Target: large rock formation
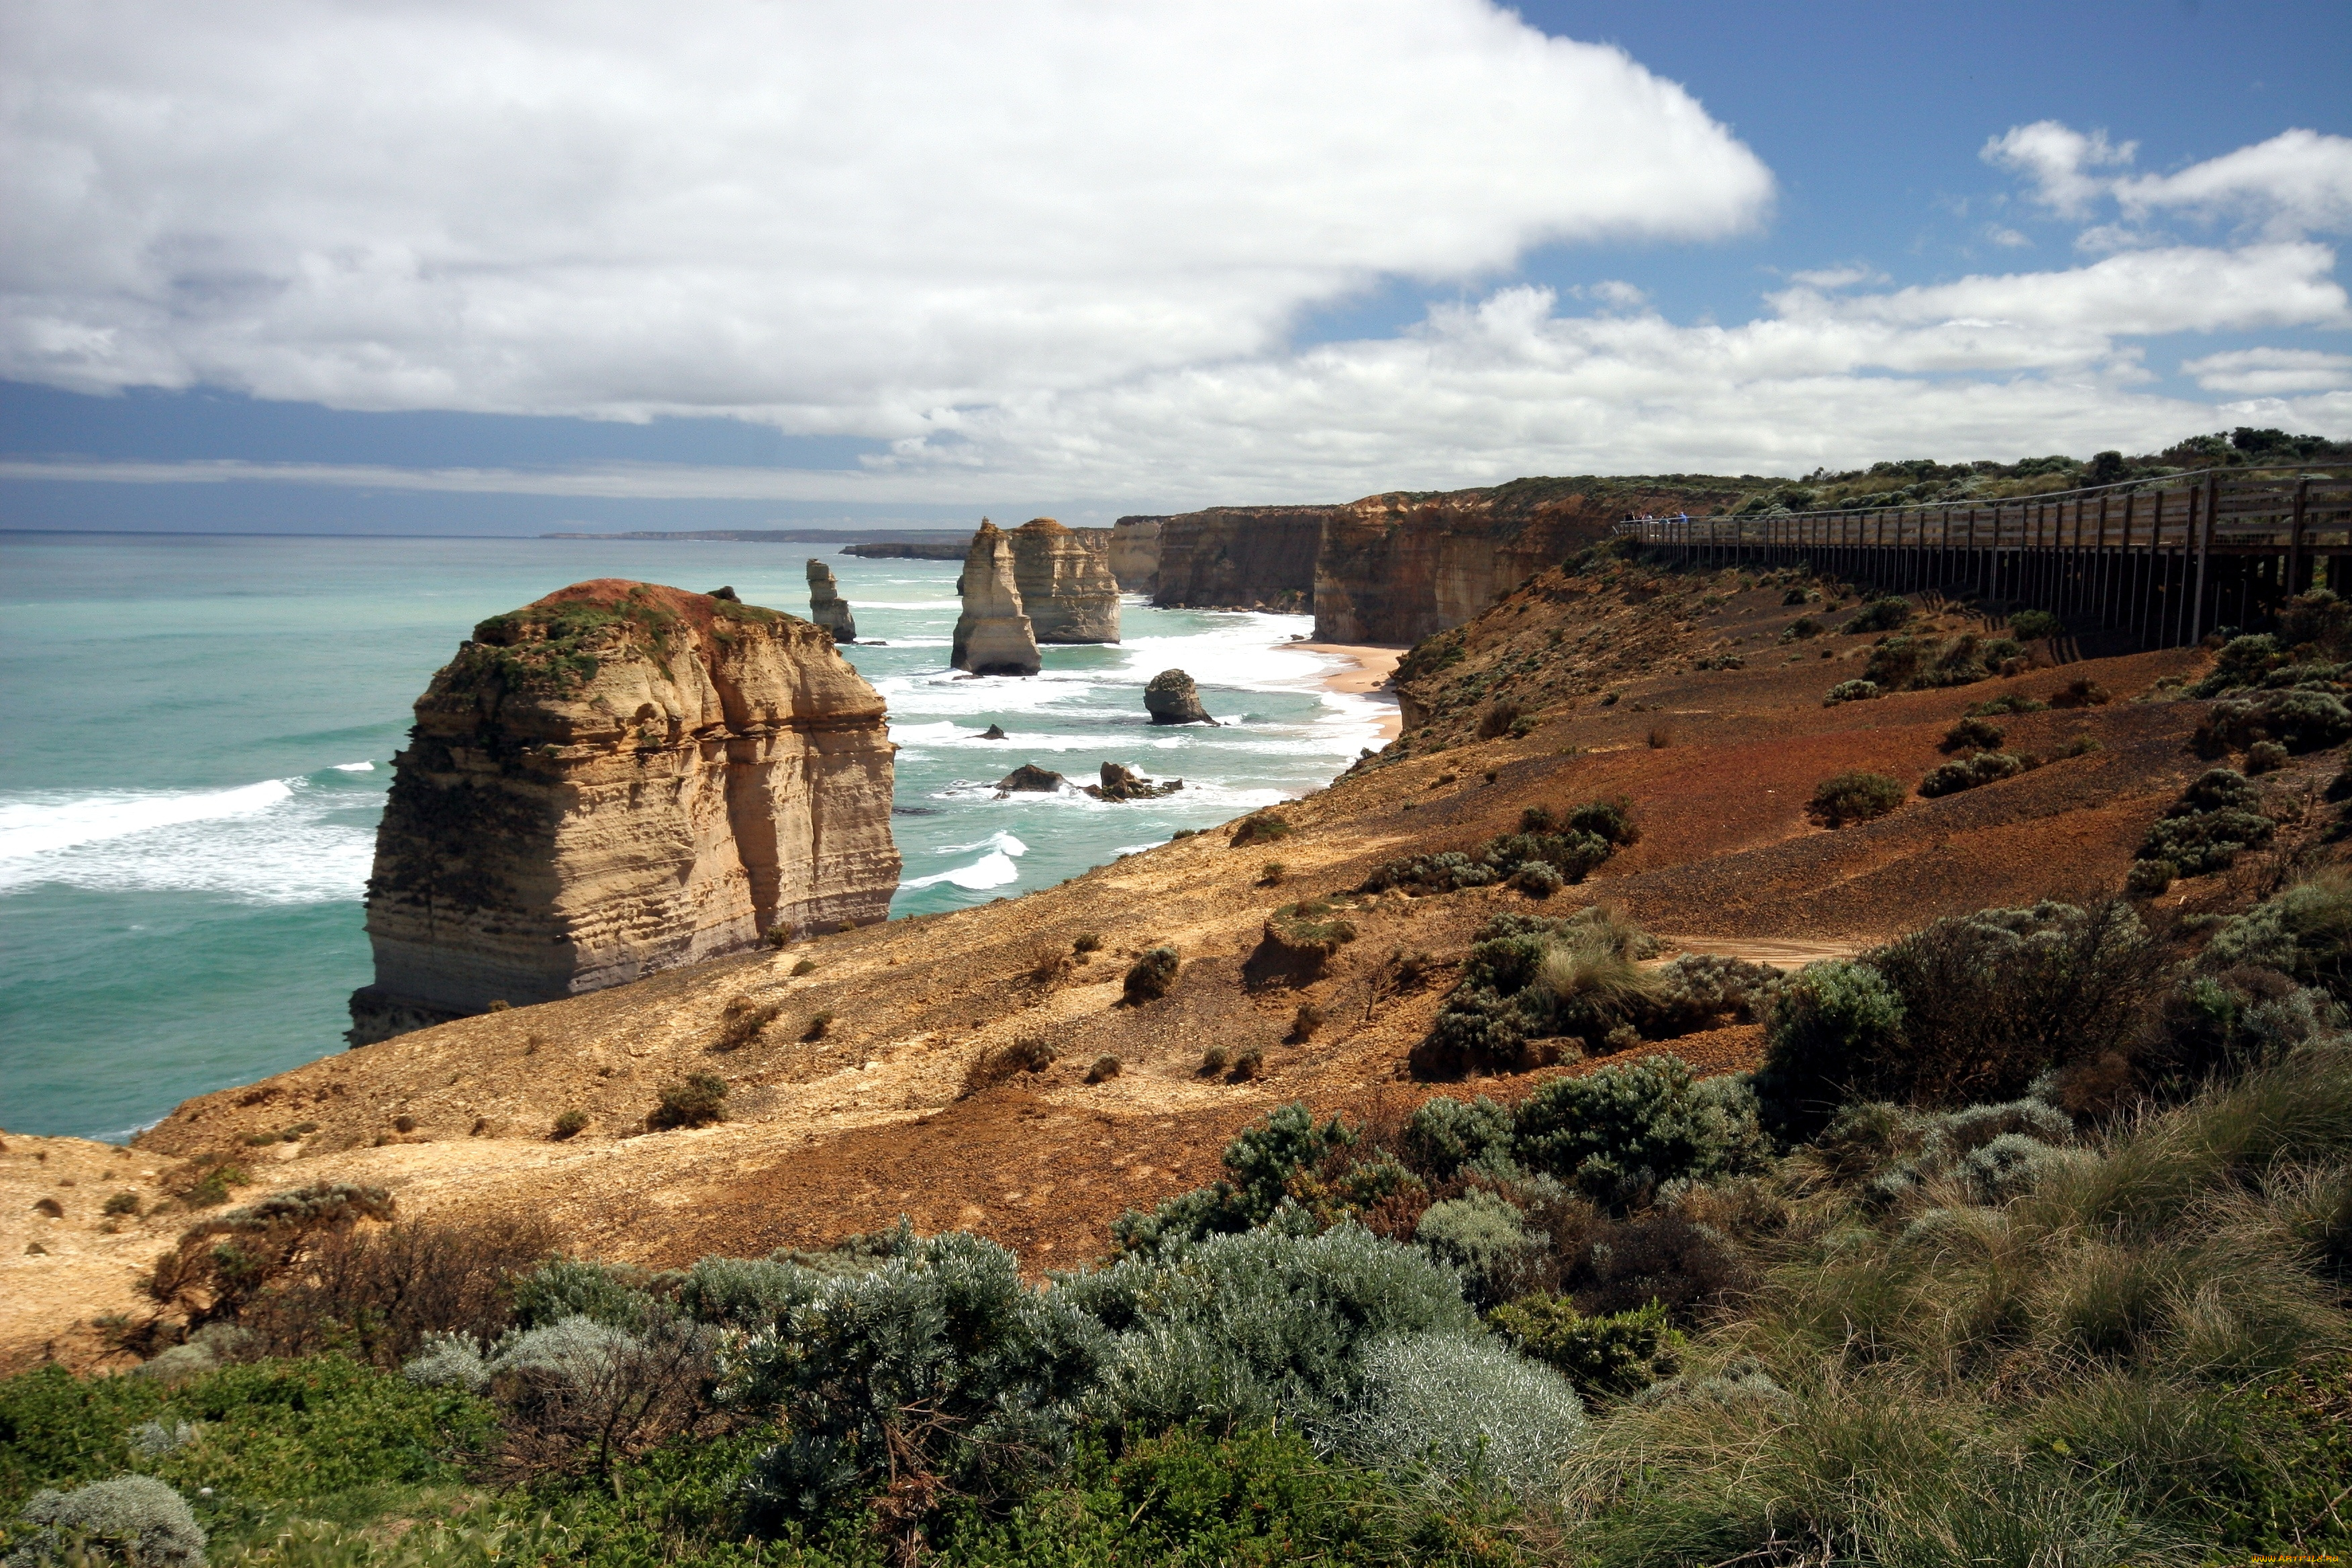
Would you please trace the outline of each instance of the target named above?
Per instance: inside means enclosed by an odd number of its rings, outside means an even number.
[[[1108,553],[1110,568],[1121,592],[1150,594],[1154,591],[1159,566],[1160,526],[1165,519],[1154,516],[1129,516],[1115,521]]]
[[[1408,644],[1472,618],[1533,574],[1605,537],[1611,526],[1629,514],[1687,512],[1700,516],[1742,497],[1754,480],[1589,479],[1524,479],[1501,486],[1435,494],[1398,493],[1370,496],[1343,508],[1327,509],[1315,572],[1313,601],[1318,641]]]
[[[806,562],[806,570],[810,591],[812,622],[832,633],[836,642],[854,642],[857,634],[850,607],[839,595],[835,577],[829,566],[821,560],[813,558]]]
[[[1016,585],[1038,644],[1111,644],[1119,641],[1118,585],[1108,566],[1108,531],[1098,529],[1074,531],[1049,518],[1039,518],[1011,531]]]
[[[1181,668],[1173,668],[1158,673],[1146,686],[1143,699],[1151,721],[1154,725],[1176,725],[1202,723],[1215,727],[1218,723],[1200,702],[1195,681]]]
[[[1223,507],[1159,519],[1157,570],[1152,601],[1157,606],[1301,611],[1311,607],[1324,522],[1343,509],[1322,506]]]
[[[1042,667],[1037,641],[1017,583],[1014,548],[1008,535],[984,519],[969,547],[958,585],[963,607],[953,632],[950,666],[977,674],[1035,675]]]
[[[508,1004],[550,1001],[756,944],[767,931],[818,931],[884,919],[899,875],[890,828],[893,763],[881,699],[836,650],[830,633],[792,616],[707,595],[614,579],[578,584],[480,625],[418,700],[409,746],[397,756],[366,901],[376,981],[352,997],[355,1045]]]

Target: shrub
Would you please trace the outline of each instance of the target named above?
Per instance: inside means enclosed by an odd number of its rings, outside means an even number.
[[[683,1082],[663,1087],[657,1106],[646,1117],[648,1131],[698,1128],[727,1120],[725,1103],[729,1090],[725,1079],[710,1074],[692,1074]]]
[[[1098,933],[1087,932],[1079,935],[1073,941],[1072,947],[1074,953],[1086,954],[1099,951],[1104,945],[1102,937]]]
[[[1940,743],[1940,749],[1948,752],[1972,751],[1998,750],[2005,738],[2005,730],[1983,718],[1964,717],[1948,730]]]
[[[26,1505],[22,1521],[32,1529],[6,1559],[9,1568],[28,1568],[41,1563],[70,1561],[71,1548],[78,1542],[105,1557],[118,1556],[137,1568],[203,1568],[206,1538],[184,1499],[172,1487],[149,1476],[125,1475],[66,1492],[41,1490]]]
[[[362,1220],[387,1220],[394,1212],[392,1199],[384,1188],[320,1183],[278,1193],[184,1231],[174,1249],[155,1263],[146,1288],[157,1302],[188,1308],[192,1326],[214,1320],[235,1321],[241,1309],[295,1270],[331,1236],[347,1232]]]
[[[2169,860],[2182,877],[2196,877],[2228,868],[2241,852],[2270,843],[2275,826],[2270,817],[2233,806],[2210,810],[2190,810],[2158,819],[2151,827],[2139,850],[2137,858]]]
[[[1307,1043],[1327,1020],[1327,1016],[1321,1007],[1311,1002],[1301,1002],[1295,1014],[1288,1037],[1292,1044]]]
[[[2071,710],[2104,705],[2112,701],[2112,697],[2105,688],[2092,679],[2084,677],[2076,679],[2053,695],[2049,700],[2050,707],[2063,710]]]
[[[2006,714],[2023,714],[2047,710],[2047,703],[2018,692],[2011,692],[1997,698],[1971,705],[1964,710],[1968,717],[1987,717]]]
[[[2340,1002],[2352,1003],[2352,885],[2340,875],[2327,875],[2292,886],[2219,928],[2208,946],[2204,960],[2216,967],[2257,964],[2277,970],[2305,985],[2321,988]]]
[[[1118,1058],[1112,1055],[1105,1054],[1097,1057],[1086,1074],[1085,1080],[1088,1085],[1097,1085],[1120,1076],[1122,1067]]]
[[[2143,900],[2156,898],[2166,892],[2179,874],[2179,867],[2169,859],[2143,858],[2134,860],[2126,874],[2124,889],[2128,897]]]
[[[1832,687],[1823,699],[1823,707],[1852,701],[1874,700],[1882,696],[1879,687],[1872,680],[1856,679],[1845,680]]]
[[[966,1232],[908,1240],[902,1251],[871,1272],[827,1279],[779,1331],[755,1333],[740,1348],[730,1395],[747,1408],[774,1408],[790,1437],[759,1455],[744,1489],[745,1522],[759,1534],[776,1534],[787,1524],[822,1521],[851,1499],[887,1480],[893,1487],[876,1503],[878,1526],[910,1545],[938,1488],[946,1484],[982,1501],[1022,1485],[1072,1456],[1071,1405],[1095,1381],[1109,1347],[1103,1328],[1064,1291],[1025,1288],[1013,1253]]]
[[[1007,1082],[1021,1075],[1041,1073],[1057,1058],[1057,1052],[1048,1040],[1039,1036],[1022,1036],[1007,1045],[980,1053],[967,1068],[960,1098],[966,1098]]]
[[[719,1027],[710,1049],[720,1052],[733,1051],[752,1043],[765,1027],[782,1013],[782,1004],[757,1004],[748,996],[739,994],[730,1000],[722,1013]]]
[[[1834,828],[1886,816],[1900,806],[1907,792],[1899,782],[1881,774],[1853,769],[1832,776],[1816,786],[1807,813],[1824,826]]]
[[[1260,885],[1271,887],[1281,885],[1286,879],[1288,868],[1283,861],[1268,860],[1262,867],[1259,880]]]
[[[2258,741],[2248,748],[2244,771],[2248,775],[2257,775],[2277,771],[2287,765],[2290,756],[2285,747],[2276,741]]]
[[[1238,1082],[1253,1081],[1264,1076],[1265,1071],[1265,1058],[1263,1049],[1251,1047],[1242,1051],[1235,1057],[1229,1075],[1232,1081]]]
[[[1481,741],[1493,740],[1511,731],[1524,716],[1521,705],[1515,701],[1505,700],[1491,703],[1481,714],[1475,731],[1477,739]]]
[[[1754,1094],[1744,1079],[1697,1079],[1692,1068],[1678,1057],[1661,1053],[1582,1077],[1548,1081],[1522,1103],[1515,1119],[1514,1151],[1521,1164],[1567,1182],[1598,1202],[1621,1211],[1670,1180],[1703,1181],[1739,1173],[1757,1165],[1766,1154]]]
[[[1486,1188],[1475,1188],[1460,1196],[1433,1204],[1421,1215],[1413,1238],[1433,1257],[1459,1271],[1475,1303],[1490,1306],[1515,1293],[1520,1270],[1545,1242],[1524,1228],[1521,1210]]]
[[[1579,1396],[1558,1374],[1492,1342],[1450,1333],[1405,1333],[1375,1340],[1362,1353],[1360,1393],[1327,1429],[1350,1458],[1398,1476],[1420,1479],[1447,1495],[1494,1485],[1529,1504],[1554,1495],[1562,1460],[1583,1438],[1586,1423]]]
[[[835,1021],[835,1014],[830,1010],[823,1010],[812,1016],[801,1037],[803,1043],[813,1043],[825,1039]]]
[[[2043,610],[2029,609],[2013,613],[2009,619],[2010,629],[2016,638],[2025,641],[2040,640],[2063,636],[2064,626],[2055,615]]]
[[[1756,1075],[1754,1088],[1768,1112],[1781,1128],[1801,1133],[1821,1126],[1842,1099],[1857,1063],[1876,1060],[1900,1046],[1903,1001],[1883,973],[1864,961],[1828,960],[1807,965],[1781,987],[1768,1026],[1766,1060]]]
[[[1124,1000],[1131,1005],[1164,997],[1172,986],[1180,967],[1179,954],[1172,947],[1160,945],[1146,951],[1127,972],[1123,985]]]
[[[2223,748],[2242,748],[2265,740],[2280,743],[2288,752],[2300,753],[2337,745],[2352,736],[2352,711],[2334,694],[2311,689],[2289,689],[2263,691],[2252,697],[2227,699],[2215,702],[2197,739],[2208,754]]]
[[[1802,616],[1793,622],[1780,634],[1779,640],[1783,643],[1794,640],[1807,639],[1819,636],[1824,628],[1822,622],[1810,616]],[[1789,602],[1800,605],[1805,601],[1801,597]]]
[[[1583,803],[1569,809],[1562,825],[1565,831],[1590,834],[1616,847],[1629,847],[1640,840],[1640,829],[1632,820],[1633,803],[1630,797],[1621,795]]]
[[[799,977],[814,973],[819,966],[813,958],[803,957],[794,963],[790,972],[791,976]]]
[[[1512,1156],[1514,1124],[1511,1110],[1483,1095],[1469,1102],[1439,1096],[1423,1102],[1408,1121],[1402,1141],[1405,1150],[1427,1173],[1438,1181],[1449,1181],[1465,1168],[1503,1180],[1520,1174]]]
[[[1605,1401],[1631,1396],[1677,1373],[1687,1342],[1655,1301],[1624,1312],[1589,1316],[1578,1312],[1570,1299],[1531,1295],[1495,1310],[1489,1321],[1526,1354],[1559,1371],[1587,1401]]]
[[[1290,824],[1270,812],[1261,811],[1243,817],[1229,836],[1230,846],[1239,847],[1255,843],[1274,841],[1288,836],[1293,831]]]
[[[1912,613],[1912,606],[1901,597],[1888,596],[1869,601],[1840,628],[1841,635],[1862,635],[1895,631],[1907,622]]]
[[[1213,1237],[1164,1257],[1133,1253],[1108,1268],[1065,1279],[1051,1293],[1103,1322],[1117,1337],[1090,1406],[1127,1431],[1141,1434],[1196,1423],[1210,1433],[1235,1433],[1283,1419],[1316,1431],[1329,1431],[1364,1386],[1363,1352],[1375,1342],[1403,1332],[1469,1333],[1475,1324],[1452,1275],[1418,1250],[1380,1239],[1354,1223],[1345,1223],[1317,1236],[1297,1236],[1271,1227]]]
[[[1889,637],[1872,650],[1864,676],[1885,690],[1942,688],[1973,683],[1988,678],[1988,661],[1997,664],[2013,646],[1999,640],[1988,643],[1970,633],[1947,641],[1903,636]]]
[[[1318,973],[1341,946],[1357,939],[1357,929],[1328,902],[1320,900],[1301,901],[1278,908],[1265,921],[1263,941],[1287,961]]]
[[[1547,899],[1567,885],[1567,880],[1559,870],[1548,862],[1538,860],[1525,863],[1511,876],[1510,884],[1527,896],[1538,899]]]
[[[2027,759],[2017,754],[2004,752],[1983,752],[1940,764],[1922,778],[1916,789],[1923,797],[1935,798],[2013,777],[2028,770]]]
[[[1228,1068],[1232,1060],[1232,1054],[1225,1047],[1213,1046],[1203,1051],[1200,1069],[1202,1075],[1221,1074]]]
[[[1292,1103],[1244,1130],[1223,1152],[1222,1162],[1229,1174],[1213,1184],[1161,1202],[1149,1214],[1129,1210],[1111,1224],[1112,1237],[1123,1254],[1176,1250],[1211,1236],[1237,1233],[1265,1223],[1286,1205],[1291,1179],[1354,1142],[1354,1134],[1335,1117],[1318,1125],[1302,1103]],[[1223,1070],[1222,1065],[1212,1068],[1204,1057],[1203,1071]]]
[[[137,1215],[140,1212],[142,1202],[136,1192],[123,1191],[110,1195],[102,1206],[102,1214],[111,1216]]]
[[[580,1319],[629,1331],[642,1331],[654,1314],[654,1299],[647,1291],[648,1277],[640,1270],[558,1256],[514,1280],[509,1289],[514,1322],[525,1330],[551,1327],[568,1319]]]

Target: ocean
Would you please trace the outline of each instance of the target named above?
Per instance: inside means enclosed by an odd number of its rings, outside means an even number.
[[[632,577],[703,591],[730,584],[746,602],[806,614],[805,560],[824,547],[718,542],[20,534],[0,539],[0,1129],[121,1140],[192,1095],[268,1075],[341,1049],[347,994],[373,977],[361,905],[391,759],[412,721],[410,705],[477,621],[583,578]],[[959,679],[947,668],[957,563],[854,559],[825,551],[866,643],[843,650],[886,698],[898,753],[893,830],[906,863],[894,918],[1010,897],[1327,783],[1378,737],[1380,702],[1323,689],[1336,658],[1286,646],[1311,629],[1309,616],[1158,610],[1129,598],[1120,645],[1045,648],[1040,677]],[[1182,792],[1144,803],[1102,804],[1076,791],[997,799],[993,781],[1026,762],[1090,783],[1106,760],[1186,781]],[[1141,706],[1144,682],[1170,667],[1191,672],[1221,728],[1152,729]]]

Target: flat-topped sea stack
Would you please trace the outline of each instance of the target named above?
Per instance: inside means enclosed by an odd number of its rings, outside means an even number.
[[[1119,641],[1118,584],[1108,565],[1109,533],[1100,529],[1074,531],[1049,518],[1038,518],[1010,531],[1017,588],[1039,644],[1101,644]]]
[[[833,633],[793,616],[711,595],[607,578],[576,584],[480,625],[418,700],[409,746],[397,755],[366,900],[376,980],[352,997],[354,1045],[508,1005],[545,1002],[756,945],[775,928],[797,935],[873,922],[886,917],[901,865],[889,831],[894,759],[882,700],[835,649]]]
[[[837,582],[830,567],[822,560],[812,558],[805,563],[811,602],[811,622],[832,632],[836,642],[854,642],[857,635],[850,606],[839,595]]]
[[[958,585],[963,606],[952,634],[951,667],[979,675],[1035,675],[1042,667],[1037,640],[1018,584],[1015,550],[1010,535],[984,519],[971,542]]]

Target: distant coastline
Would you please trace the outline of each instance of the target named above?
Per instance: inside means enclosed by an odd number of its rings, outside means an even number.
[[[658,541],[708,541],[767,543],[929,543],[969,540],[971,530],[891,529],[887,530],[795,529],[792,530],[726,530],[593,531],[576,531],[544,532],[535,536],[543,539]]]

